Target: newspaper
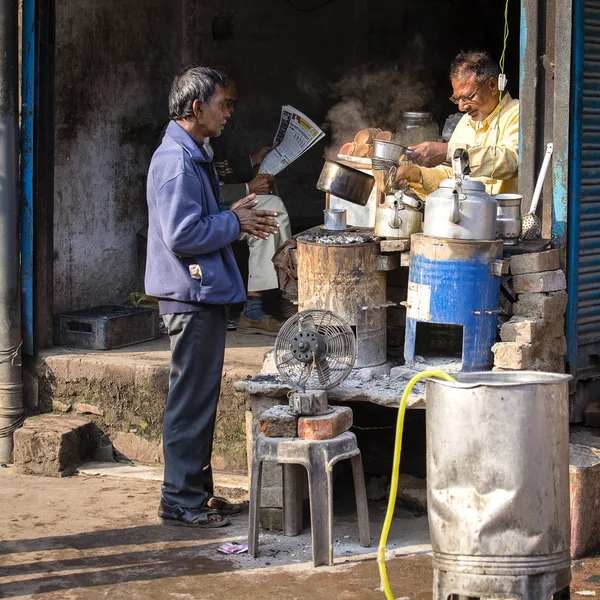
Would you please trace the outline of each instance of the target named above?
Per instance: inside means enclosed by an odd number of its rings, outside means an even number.
[[[284,105],[282,109],[280,123],[274,141],[276,147],[266,154],[258,172],[275,176],[326,135],[314,122],[301,112],[289,105]]]

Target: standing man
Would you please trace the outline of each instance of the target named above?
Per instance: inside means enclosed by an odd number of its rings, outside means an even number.
[[[223,206],[219,183],[211,159],[202,148],[205,137],[218,137],[231,113],[225,96],[228,79],[209,67],[193,67],[174,79],[169,97],[169,124],[161,144],[154,154],[149,169],[147,187],[149,218],[146,293],[159,298],[159,309],[170,337],[171,347],[170,383],[164,417],[163,438],[165,465],[164,480],[158,514],[165,524],[199,527],[220,527],[230,522],[223,514],[232,511],[232,506],[213,496],[212,473],[210,467],[215,418],[223,367],[227,319],[226,304],[243,302],[245,298],[242,280],[229,244],[243,232],[263,240],[278,231],[273,212],[255,210],[254,193],[241,199],[229,209]]]
[[[436,190],[443,179],[453,178],[453,169],[441,163],[451,160],[453,151],[461,147],[468,150],[471,171],[470,178],[484,183],[489,194],[516,193],[518,189],[519,104],[510,94],[499,89],[500,67],[487,52],[479,50],[460,53],[452,62],[450,76],[453,93],[450,99],[464,114],[448,143],[425,142],[414,147],[410,159],[420,166],[410,166],[398,170],[397,179],[405,179],[419,194],[426,195]]]

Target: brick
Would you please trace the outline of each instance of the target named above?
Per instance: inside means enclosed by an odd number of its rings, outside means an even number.
[[[527,369],[531,366],[533,359],[532,345],[513,342],[498,342],[491,348],[494,355],[494,366],[509,370],[522,370]]]
[[[510,272],[514,275],[543,272],[546,271],[554,271],[560,269],[559,256],[557,249],[553,249],[548,251],[535,253],[526,254],[511,256],[510,261]]]
[[[115,449],[126,458],[131,461],[152,464],[160,462],[160,455],[159,442],[150,441],[132,433],[127,433],[121,432],[116,435],[112,441]]]
[[[529,293],[552,292],[566,289],[566,279],[562,270],[555,270],[536,273],[517,275],[513,276],[513,288],[516,294]]]
[[[353,414],[351,408],[338,406],[339,407],[332,407],[332,412],[325,415],[314,416],[310,417],[300,417],[298,421],[298,433],[301,438],[315,440],[322,440],[331,439],[349,430],[353,422]]]
[[[588,427],[600,428],[600,403],[590,403],[586,408],[584,414],[585,425]]]
[[[102,436],[101,432],[94,423],[83,419],[73,418],[54,415],[40,415],[42,416],[28,418],[23,427],[14,432],[14,461],[16,470],[21,473],[52,476],[69,476],[86,460],[92,457]]]
[[[536,317],[550,320],[563,318],[566,308],[568,296],[566,292],[562,291],[547,293],[524,293],[519,295],[518,300],[513,306],[513,311],[515,316]]]
[[[278,405],[264,411],[259,418],[260,424],[260,428],[263,434],[268,437],[297,437],[298,416],[292,413],[288,406]]]
[[[90,414],[100,416],[104,416],[104,411],[101,409],[93,405],[82,403],[77,403],[73,405],[73,409],[76,413],[81,414]]]
[[[561,330],[559,337],[547,337],[533,346],[533,362],[530,368],[534,370],[561,373],[565,373],[566,338]],[[553,334],[551,330],[549,331],[544,331],[544,336]],[[562,323],[558,324],[562,327]]]
[[[542,329],[544,324],[543,320],[535,318],[519,317],[514,317],[502,325],[500,333],[502,342],[533,343],[541,336]]]

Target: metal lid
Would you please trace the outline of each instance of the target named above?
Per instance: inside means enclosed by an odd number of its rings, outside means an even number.
[[[469,191],[485,191],[485,185],[480,181],[476,181],[468,179],[464,179],[462,185],[462,189]],[[454,189],[456,183],[454,178],[450,179],[444,179],[440,184],[440,188],[447,188]]]
[[[433,120],[433,113],[428,111],[403,111],[403,118],[429,120]]]

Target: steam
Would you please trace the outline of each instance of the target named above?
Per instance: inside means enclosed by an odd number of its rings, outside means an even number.
[[[419,58],[423,44],[422,40],[418,39],[410,45],[412,50],[410,63],[387,65],[362,65],[347,72],[332,86],[335,94],[340,100],[326,114],[326,125],[331,131],[331,144],[326,154],[335,156],[342,144],[351,141],[357,131],[366,127],[376,127],[395,133],[398,123],[404,111],[425,109],[433,97],[433,87],[429,76],[422,66],[423,62]]]

